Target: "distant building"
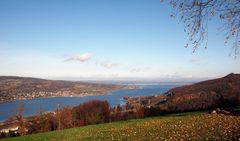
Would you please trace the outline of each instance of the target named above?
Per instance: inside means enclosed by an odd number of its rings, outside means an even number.
[[[14,132],[16,135],[18,133],[19,127],[17,126],[11,125],[13,126],[6,127],[0,130],[0,133],[4,133],[8,134],[10,132]]]

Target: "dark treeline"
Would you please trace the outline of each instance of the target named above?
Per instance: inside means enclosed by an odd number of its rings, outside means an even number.
[[[59,108],[53,112],[49,113],[45,113],[41,112],[37,115],[28,119],[25,125],[28,134],[44,132],[57,130],[66,129],[70,128],[83,126],[86,125],[103,123],[111,121],[110,120],[110,107],[107,101],[104,101],[95,100],[87,102],[86,102],[74,107],[70,107],[68,106]]]
[[[129,119],[138,118],[144,118],[144,109],[130,109],[119,106],[111,108],[107,101],[94,100],[92,101],[86,102],[74,107],[63,107],[59,106],[57,110],[49,113],[45,113],[42,109],[37,110],[37,115],[25,118],[22,115],[23,111],[17,113],[12,117],[6,120],[4,124],[13,124],[19,127],[17,132],[1,133],[1,138],[7,137],[20,136],[28,134],[31,134],[51,131],[58,130],[66,129],[75,127],[79,127],[92,124],[96,124],[105,123],[113,121],[125,120]]]

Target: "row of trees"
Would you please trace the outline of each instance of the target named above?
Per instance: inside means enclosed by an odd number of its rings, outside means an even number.
[[[119,106],[111,108],[107,101],[94,100],[92,101],[86,102],[74,107],[68,107],[70,106],[62,107],[59,105],[58,109],[53,112],[45,113],[41,108],[37,111],[37,115],[31,117],[25,118],[23,117],[24,105],[19,106],[15,116],[10,118],[6,120],[6,124],[13,123],[19,127],[17,134],[9,134],[7,135],[2,132],[1,137],[17,136],[22,135],[38,133],[64,129],[83,126],[93,124],[107,123],[107,122],[124,120],[137,118],[141,118],[152,115],[149,109],[141,108],[137,109],[135,108],[133,109]]]
[[[27,130],[28,128],[28,133],[32,134],[33,133],[45,132],[49,131],[65,129],[69,128],[78,127],[91,124],[97,124],[107,122],[109,121],[110,110],[109,105],[107,101],[103,101],[95,100],[94,101],[90,101],[79,105],[75,107],[68,107],[70,106],[60,108],[60,105],[58,109],[51,113],[43,113],[41,110],[38,115],[31,118],[29,120],[26,125]]]

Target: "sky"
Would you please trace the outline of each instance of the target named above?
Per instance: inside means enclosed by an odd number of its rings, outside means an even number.
[[[184,31],[184,26],[178,19],[174,19],[170,17],[172,9],[168,3],[162,3],[158,0],[50,0],[2,0],[0,3],[0,75],[9,76],[18,76],[48,78],[62,78],[97,79],[101,80],[106,79],[135,79],[144,80],[149,79],[163,81],[195,79],[203,79],[221,77],[230,73],[240,73],[240,60],[228,55],[231,51],[230,46],[224,46],[224,35],[217,29],[221,26],[221,22],[215,19],[209,22],[209,40],[207,49],[199,48],[194,54],[192,48],[183,48],[188,41],[188,37]]]

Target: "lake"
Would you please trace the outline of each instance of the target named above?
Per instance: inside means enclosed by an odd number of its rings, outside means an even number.
[[[176,85],[144,85],[142,89],[119,90],[113,91],[107,94],[108,95],[96,96],[75,97],[60,97],[44,98],[40,98],[29,100],[20,100],[11,102],[1,103],[0,106],[0,121],[4,120],[13,115],[15,110],[19,104],[24,104],[25,108],[24,115],[27,116],[32,115],[37,113],[38,109],[42,108],[45,111],[51,111],[56,110],[59,104],[65,106],[69,105],[70,106],[75,106],[80,104],[80,103],[92,100],[107,100],[112,107],[115,106],[124,104],[125,101],[123,99],[124,96],[145,96],[163,93],[174,87],[176,87]]]

